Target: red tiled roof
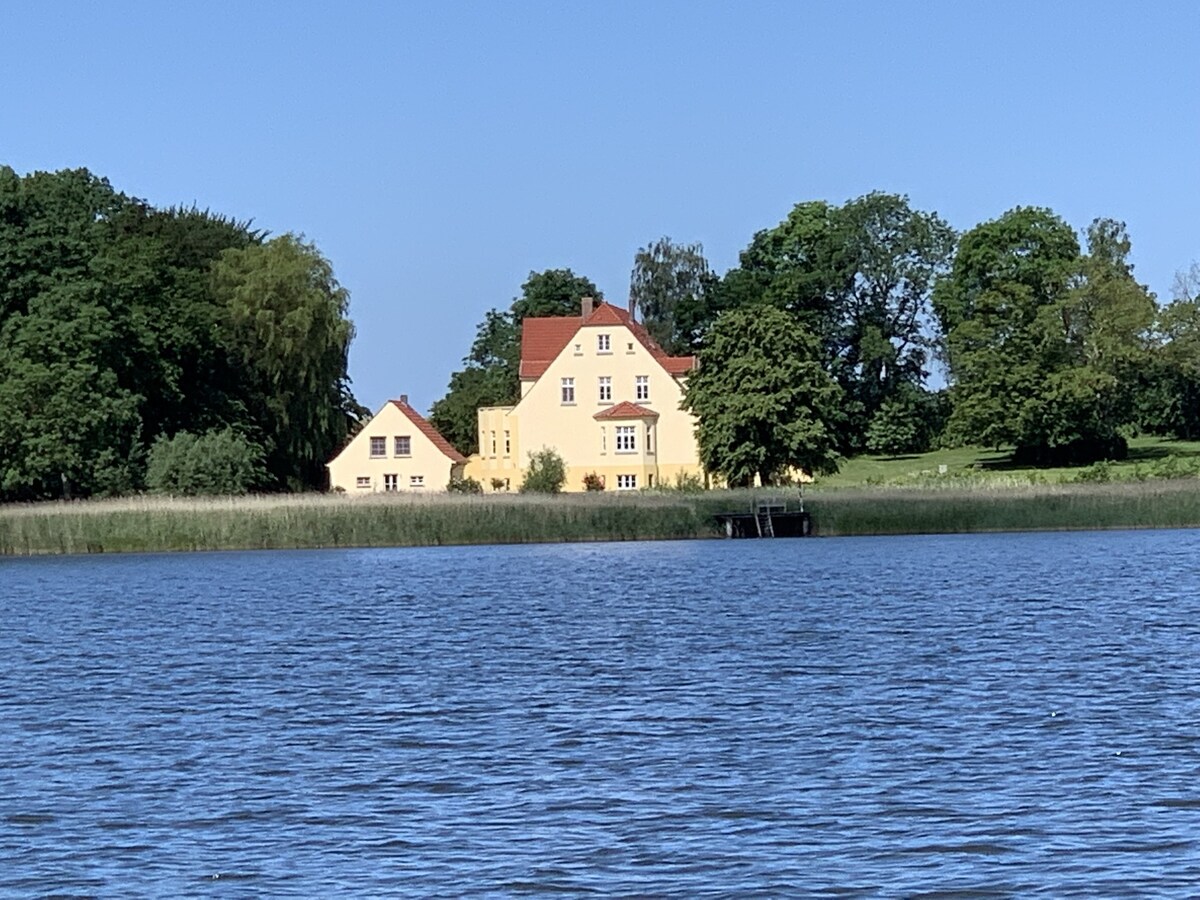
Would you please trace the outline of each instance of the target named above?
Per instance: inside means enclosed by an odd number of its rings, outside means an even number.
[[[406,402],[402,400],[389,401],[400,410],[437,448],[441,452],[456,463],[466,463],[466,458],[460,453],[422,416],[418,413]]]
[[[622,402],[599,412],[594,415],[594,419],[619,419],[642,418],[657,418],[660,413],[629,401]]]
[[[519,372],[520,378],[536,378],[543,374],[553,361],[567,345],[578,330],[581,324],[580,317],[534,317],[523,319],[522,324],[521,353]]]
[[[523,320],[519,376],[526,379],[540,377],[573,338],[580,327],[588,325],[611,325],[627,327],[635,337],[671,375],[683,375],[695,368],[695,356],[674,357],[667,354],[653,339],[643,325],[635,321],[628,310],[602,302],[584,319],[577,317],[531,317]]]

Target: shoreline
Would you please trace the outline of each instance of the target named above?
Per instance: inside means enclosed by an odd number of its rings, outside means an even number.
[[[725,539],[713,515],[750,508],[756,499],[783,497],[795,502],[796,488],[678,493],[535,495],[377,495],[360,499],[328,494],[192,499],[141,496],[125,499],[0,505],[0,556],[36,556],[114,553],[489,545],[650,540]],[[817,537],[1141,529],[1200,528],[1200,479],[1089,485],[964,485],[814,489],[803,497]]]

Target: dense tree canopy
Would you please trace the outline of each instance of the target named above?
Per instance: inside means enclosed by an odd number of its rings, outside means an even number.
[[[145,486],[147,450],[158,439],[185,431],[200,434],[232,427],[258,440],[270,460],[267,485],[321,486],[325,450],[345,437],[347,418],[357,410],[346,388],[345,347],[350,335],[345,300],[315,249],[287,236],[268,243],[248,226],[199,209],[157,209],[114,190],[107,181],[83,170],[21,175],[0,166],[0,498],[27,499],[127,492]],[[294,437],[311,423],[314,433]],[[324,307],[314,298],[324,290]]]
[[[698,417],[697,439],[702,463],[708,471],[722,477],[732,485],[746,485],[757,475],[763,484],[773,483],[795,467],[814,474],[836,471],[838,458],[836,432],[844,392],[822,367],[819,341],[782,310],[766,307],[726,312],[714,322],[699,356],[700,368],[689,377],[683,405]]]
[[[786,311],[796,324],[814,334],[821,343],[823,364],[846,391],[846,412],[839,439],[846,450],[862,449],[868,424],[883,404],[907,388],[923,384],[930,340],[924,327],[933,280],[947,267],[954,248],[955,232],[935,214],[913,210],[904,196],[874,192],[837,207],[822,201],[798,203],[780,225],[758,233],[740,257],[740,265],[725,275],[708,306],[712,312],[763,305]]]
[[[1122,429],[1133,420],[1132,377],[1145,358],[1155,308],[1152,296],[1133,279],[1128,257],[1130,246],[1122,224],[1098,219],[1088,230],[1088,252],[1082,256],[1073,229],[1047,209],[1018,208],[963,235],[951,275],[938,284],[934,304],[942,326],[953,385],[950,431],[962,441],[996,446],[1014,444],[1020,457],[1045,462],[1084,461],[1123,453]]]

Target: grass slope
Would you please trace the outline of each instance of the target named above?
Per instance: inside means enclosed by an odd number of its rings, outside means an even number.
[[[973,480],[1015,485],[1025,483],[1059,483],[1077,480],[1084,467],[1042,468],[1014,465],[1009,458],[1009,448],[998,451],[974,447],[932,451],[928,453],[896,457],[865,455],[846,460],[837,474],[819,479],[820,487],[831,488],[922,483],[938,477],[951,479],[969,477]],[[1200,464],[1200,442],[1173,441],[1160,438],[1144,437],[1131,440],[1129,458],[1108,464],[1108,478],[1113,481],[1140,480],[1155,473],[1155,467],[1162,468],[1169,459]]]

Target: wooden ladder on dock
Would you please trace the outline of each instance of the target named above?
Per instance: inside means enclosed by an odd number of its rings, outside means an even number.
[[[773,501],[757,503],[755,510],[755,519],[759,538],[775,538],[775,531],[772,516],[772,512],[782,512],[786,510],[786,506]]]

